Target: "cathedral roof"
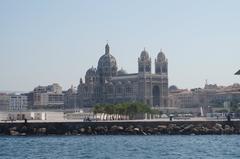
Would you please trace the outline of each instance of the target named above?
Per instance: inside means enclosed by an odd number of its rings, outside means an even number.
[[[98,69],[106,68],[107,67],[111,67],[109,68],[116,67],[117,69],[117,65],[115,57],[110,54],[110,49],[108,43],[105,47],[105,54],[101,56],[98,62]]]
[[[122,75],[126,75],[128,73],[123,69],[122,68],[116,73],[121,76]]]
[[[165,61],[166,59],[165,55],[162,51],[162,50],[158,53],[157,60],[158,61]]]
[[[170,92],[178,90],[178,87],[174,85],[171,85],[169,88],[169,90]]]
[[[98,67],[107,66],[112,66],[116,65],[116,61],[115,57],[110,54],[105,54],[101,56],[98,62]]]
[[[144,47],[144,49],[141,53],[140,58],[143,62],[143,60],[148,60],[149,58],[149,54],[145,49]]]
[[[86,73],[86,76],[95,76],[96,74],[96,68],[92,67],[88,69]]]

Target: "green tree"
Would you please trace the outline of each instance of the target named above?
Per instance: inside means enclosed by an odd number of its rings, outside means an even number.
[[[136,116],[137,115],[147,113],[153,113],[153,112],[148,105],[138,102],[129,102],[125,103],[121,103],[113,105],[114,104],[106,104],[96,105],[93,110],[93,111],[95,114],[98,113],[115,114],[124,115],[128,115],[130,119],[134,119]]]

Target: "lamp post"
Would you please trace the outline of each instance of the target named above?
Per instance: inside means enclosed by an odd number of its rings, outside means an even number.
[[[76,87],[73,88],[74,102],[74,112],[77,112],[77,92],[75,92]]]

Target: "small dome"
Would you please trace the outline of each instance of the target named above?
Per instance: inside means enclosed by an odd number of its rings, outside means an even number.
[[[142,61],[145,60],[149,59],[149,53],[144,49],[141,53],[140,58]]]
[[[128,73],[123,69],[122,68],[116,73],[119,75],[126,75]]]
[[[169,87],[169,90],[170,92],[178,90],[178,87],[174,85],[173,85]]]
[[[240,84],[239,83],[235,83],[231,86],[234,88],[236,88],[240,87]]]
[[[88,69],[86,73],[86,76],[96,76],[96,68],[92,67],[93,68]]]
[[[157,60],[158,61],[165,61],[166,59],[165,55],[162,51],[162,50],[158,53]]]
[[[72,84],[71,88],[68,89],[66,93],[68,94],[72,94],[77,93],[77,91],[73,86]]]

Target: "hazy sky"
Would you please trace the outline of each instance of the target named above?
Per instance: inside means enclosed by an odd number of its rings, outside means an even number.
[[[240,0],[203,0],[199,1],[189,0],[167,0],[163,1],[159,0],[82,0],[41,0],[37,1],[29,0],[0,0],[0,90],[29,91],[39,85],[47,85],[57,81],[65,90],[72,85],[78,85],[80,77],[84,77],[86,70],[92,66],[97,67],[98,58],[104,53],[104,47],[108,39],[111,53],[117,60],[118,68],[123,68],[129,73],[137,72],[137,59],[145,46],[152,59],[152,64],[154,67],[154,60],[161,48],[162,48],[169,61],[169,85],[176,85],[181,88],[203,87],[206,79],[208,79],[208,83],[223,85],[229,85],[240,81],[240,77],[232,75],[240,68]]]

